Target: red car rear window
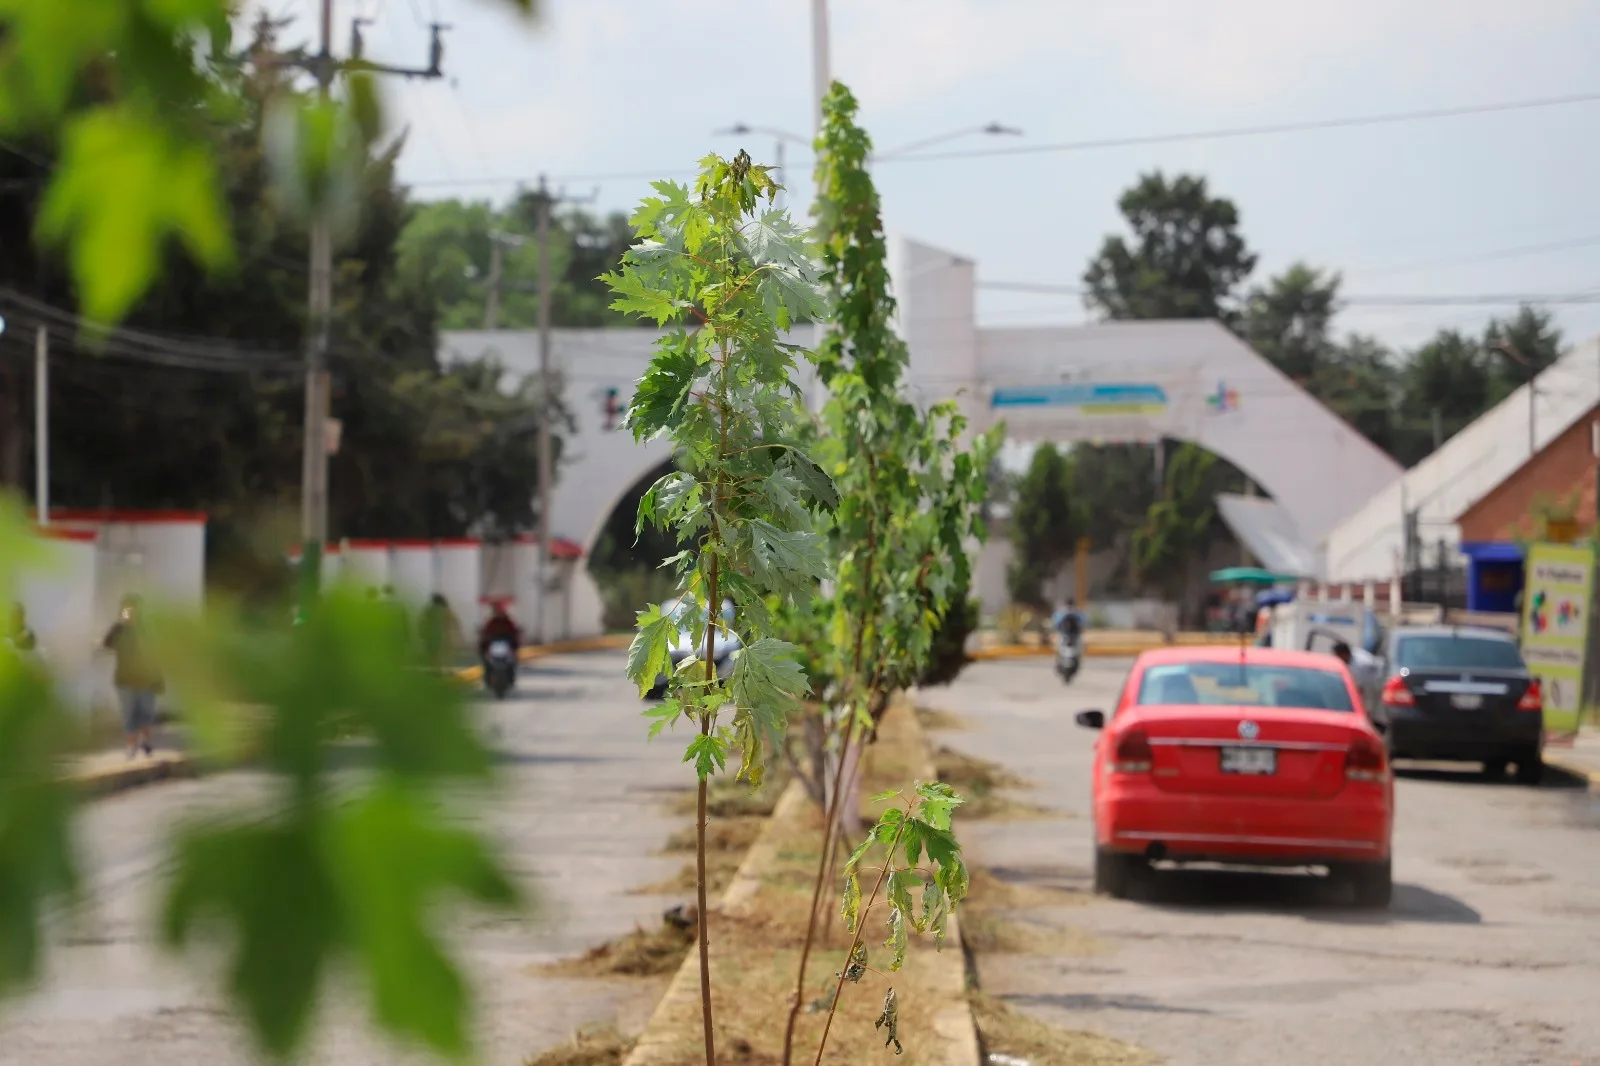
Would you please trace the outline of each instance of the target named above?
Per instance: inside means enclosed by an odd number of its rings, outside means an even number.
[[[1345,679],[1338,672],[1308,667],[1215,662],[1153,665],[1143,670],[1136,705],[1229,706],[1257,706],[1354,712],[1354,708]]]

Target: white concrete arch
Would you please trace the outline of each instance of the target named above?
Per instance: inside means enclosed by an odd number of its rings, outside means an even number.
[[[889,247],[900,306],[897,327],[910,349],[910,390],[923,403],[954,397],[977,430],[1003,419],[1011,438],[1063,442],[1151,441],[1164,437],[1195,442],[1235,464],[1273,497],[1312,558],[1330,529],[1400,477],[1400,468],[1379,449],[1305,393],[1221,325],[1207,320],[1113,323],[1073,328],[990,329],[977,326],[974,301],[975,263],[949,252],[905,240],[894,240]],[[671,456],[665,441],[637,443],[616,424],[650,358],[656,330],[554,330],[550,357],[577,430],[567,439],[554,493],[550,531],[591,551],[611,511],[637,481]],[[539,343],[533,330],[447,332],[441,339],[445,361],[495,356],[514,374],[536,373]],[[579,566],[572,601],[574,631],[598,631],[600,600],[585,567]],[[807,370],[801,387],[812,406],[820,400],[820,387]],[[816,332],[801,326],[789,339],[809,346]]]

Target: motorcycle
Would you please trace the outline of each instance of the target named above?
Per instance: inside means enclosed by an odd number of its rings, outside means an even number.
[[[1055,670],[1064,683],[1070,683],[1080,669],[1082,658],[1082,642],[1081,636],[1070,640],[1063,637],[1057,637],[1055,657]]]
[[[516,654],[510,642],[505,640],[494,640],[490,645],[485,656],[483,677],[486,687],[492,691],[497,699],[503,699],[514,685],[517,668]]]

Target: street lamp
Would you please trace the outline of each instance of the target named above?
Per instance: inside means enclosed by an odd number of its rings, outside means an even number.
[[[1489,349],[1528,371],[1529,375],[1526,384],[1528,389],[1529,445],[1530,460],[1537,451],[1535,418],[1536,410],[1537,388],[1536,379],[1539,372],[1539,367],[1518,350],[1511,342],[1501,341],[1490,345]]]
[[[733,125],[713,132],[714,136],[744,136],[756,134],[774,137],[775,143],[775,157],[779,183],[784,184],[786,176],[784,144],[789,143],[807,145],[812,142],[807,138],[775,127],[751,126],[743,122],[738,122]]]
[[[1023,132],[1020,128],[1007,126],[997,121],[993,121],[984,125],[959,129],[907,143],[889,151],[875,154],[875,159],[882,160],[904,155],[922,148],[971,135],[1002,136],[1023,136]]]

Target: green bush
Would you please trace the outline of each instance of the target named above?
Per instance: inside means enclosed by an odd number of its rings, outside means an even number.
[[[962,598],[951,602],[944,617],[934,633],[931,649],[918,681],[921,686],[948,685],[956,678],[968,662],[966,642],[979,625],[979,603],[976,599]]]

